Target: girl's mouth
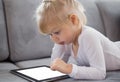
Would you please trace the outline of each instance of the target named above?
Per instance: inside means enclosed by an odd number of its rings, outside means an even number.
[[[64,45],[64,42],[60,42],[57,44]]]

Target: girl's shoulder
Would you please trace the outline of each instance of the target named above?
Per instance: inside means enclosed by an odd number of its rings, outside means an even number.
[[[98,31],[92,27],[88,26],[84,26],[82,29],[82,31],[81,35],[84,34],[85,35],[86,34],[88,35],[91,34],[89,35],[99,33],[99,31]]]
[[[80,41],[84,39],[89,40],[93,38],[96,38],[102,35],[100,32],[93,28],[89,26],[84,26],[82,29],[82,31],[80,35],[79,36],[78,40]]]

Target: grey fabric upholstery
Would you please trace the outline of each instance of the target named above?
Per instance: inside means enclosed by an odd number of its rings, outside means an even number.
[[[107,37],[113,41],[120,41],[120,0],[115,0],[117,1],[102,1],[98,3],[97,2],[98,8],[99,8],[102,15],[102,16],[104,23]]]
[[[9,38],[11,40],[9,40],[11,56],[10,57],[12,61],[18,61],[23,60],[34,59],[39,58],[46,57],[50,56],[53,45],[53,44],[49,38],[49,37],[44,36],[40,35],[36,22],[34,15],[35,15],[35,11],[41,0],[4,0],[6,16],[7,18],[7,22]]]
[[[0,65],[0,82],[29,82],[27,81],[26,80],[14,75],[10,73],[10,70],[17,69],[19,68],[15,65],[9,62],[1,62]]]
[[[2,62],[4,63],[0,63],[0,72],[5,72],[6,71],[7,72],[13,69],[17,69],[19,68],[15,65],[9,62]]]
[[[1,70],[0,73],[0,82],[30,82],[24,79],[14,75],[8,72],[9,73],[1,73]]]
[[[44,58],[42,59],[38,59],[25,61],[17,62],[15,63],[18,67],[23,68],[31,67],[38,66],[45,65],[49,66],[50,64],[50,58]]]
[[[106,35],[105,29],[103,23],[103,22],[100,15],[98,8],[96,5],[96,1],[98,0],[79,0],[83,5],[85,9],[85,13],[87,17],[87,25],[92,27],[99,31],[105,35]]]
[[[3,7],[2,1],[0,0],[0,61],[2,61],[8,58],[9,53],[8,52],[7,38],[6,35],[6,29],[4,16]]]

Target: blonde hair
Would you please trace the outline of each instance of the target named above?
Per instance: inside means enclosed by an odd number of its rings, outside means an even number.
[[[58,25],[63,22],[65,22],[66,18],[69,18],[67,17],[71,14],[74,14],[78,16],[79,19],[82,26],[84,26],[86,23],[86,17],[84,13],[84,11],[85,11],[83,7],[79,2],[80,1],[74,0],[43,0],[40,6],[37,8],[36,13],[37,23],[41,32],[41,33],[46,34],[48,33],[50,28],[49,29],[51,23],[52,24],[54,20],[56,25],[57,23]]]

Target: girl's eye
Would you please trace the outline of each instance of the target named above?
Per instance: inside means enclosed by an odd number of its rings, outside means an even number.
[[[60,31],[56,31],[58,32],[55,32],[53,33],[57,35],[60,34]]]
[[[55,32],[48,35],[53,36],[53,34],[58,35],[60,34],[60,31],[57,32]]]
[[[54,34],[59,34],[59,32],[55,32]]]

